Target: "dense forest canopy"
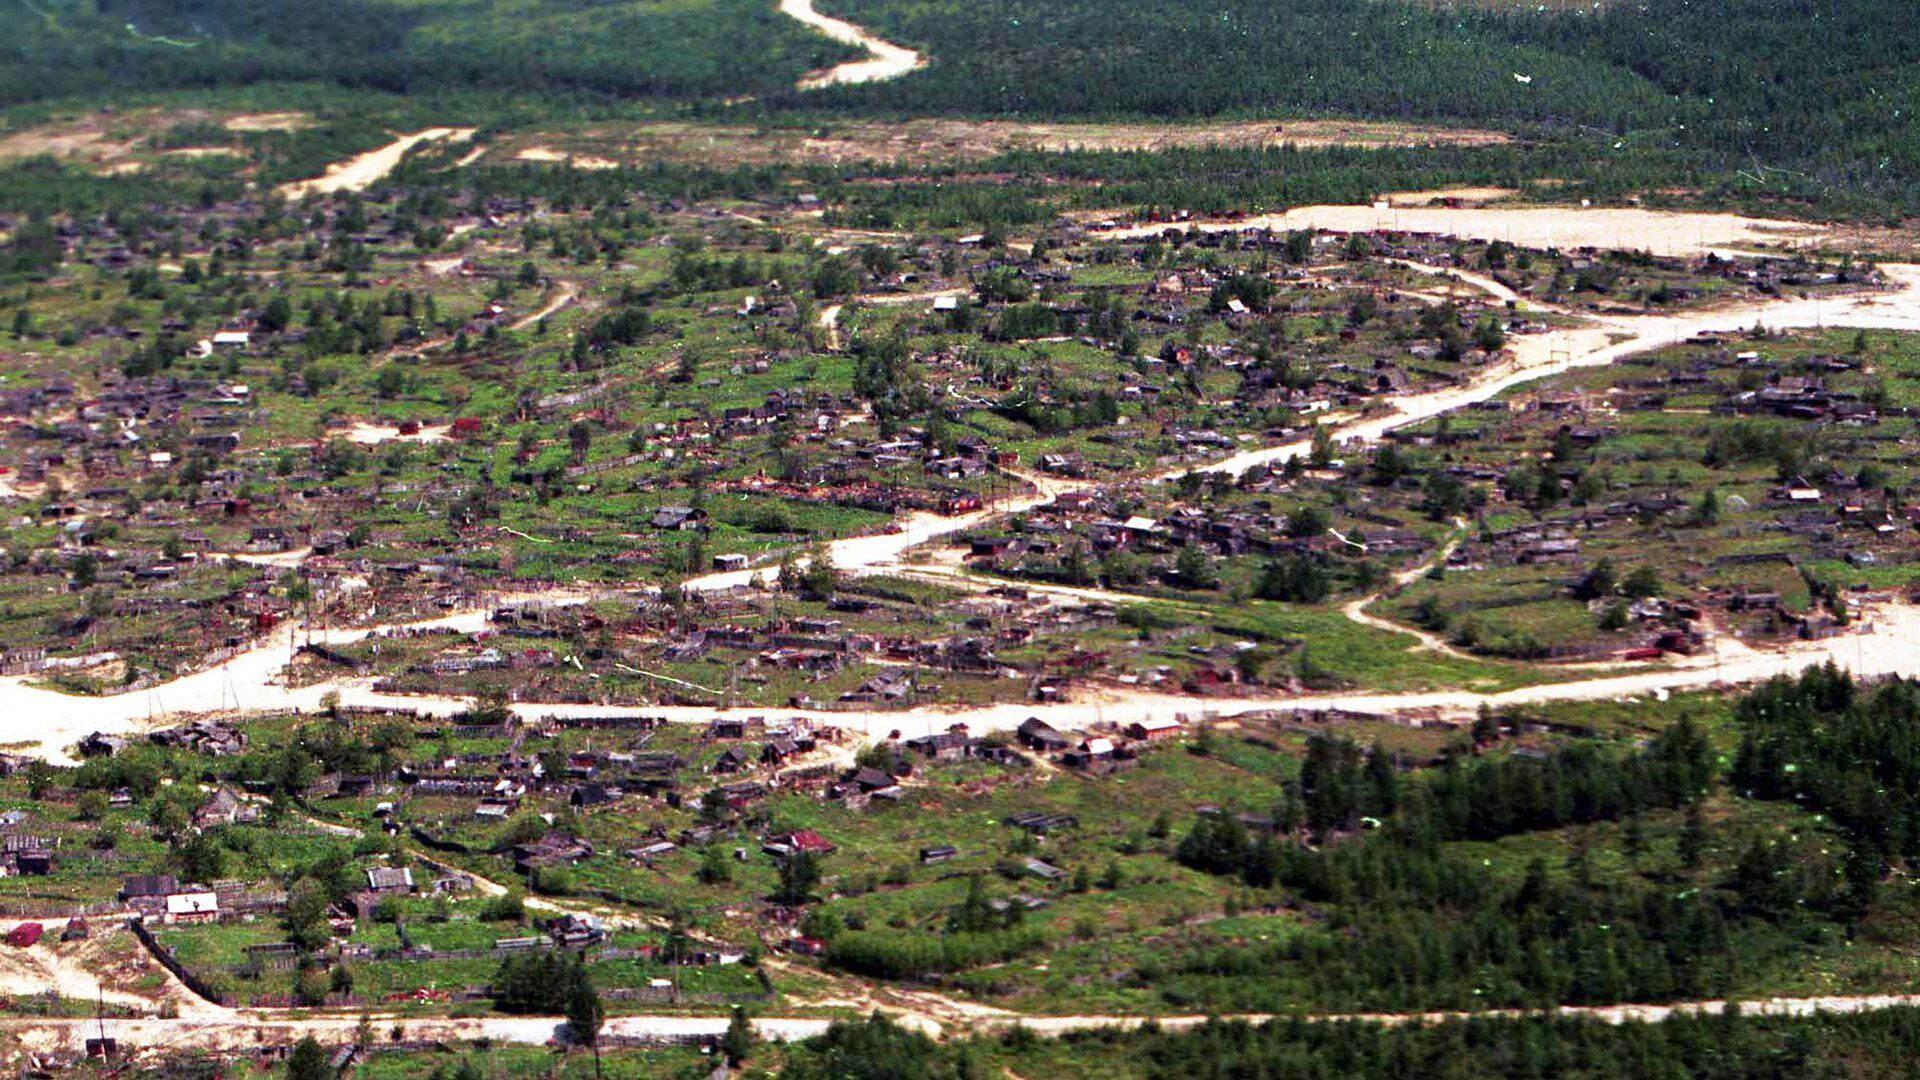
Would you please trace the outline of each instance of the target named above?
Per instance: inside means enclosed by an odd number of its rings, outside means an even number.
[[[928,50],[934,61],[926,72],[895,83],[840,92],[846,103],[919,111],[948,110],[1036,114],[1141,113],[1171,118],[1269,110],[1344,113],[1495,124],[1537,120],[1592,131],[1599,149],[1624,149],[1647,140],[1713,152],[1730,167],[1790,166],[1850,185],[1879,186],[1920,169],[1920,142],[1911,125],[1920,85],[1920,28],[1897,6],[1866,0],[1782,4],[1776,0],[1651,0],[1583,12],[1473,12],[1343,0],[1239,1],[1197,8],[1171,0],[1095,0],[1067,5],[1010,0],[975,3],[835,0],[832,8]]]
[[[1920,28],[1901,7],[1872,0],[1656,0],[1583,11],[1437,9],[1390,0],[1227,0],[1201,9],[1175,0],[981,0],[827,0],[823,7],[924,52],[928,67],[896,80],[801,94],[793,88],[801,73],[858,54],[779,13],[772,0],[694,0],[671,4],[562,0],[530,6],[490,0],[428,5],[372,0],[301,6],[259,0],[52,0],[0,10],[9,53],[0,67],[0,102],[16,103],[140,90],[320,84],[398,94],[483,92],[525,98],[716,104],[757,112],[1158,117],[1349,115],[1554,131],[1582,140],[1594,158],[1678,149],[1719,170],[1787,184],[1894,194],[1920,177],[1920,140],[1910,120],[1920,103]]]
[[[804,71],[854,55],[853,51],[814,33],[759,0],[703,0],[679,4],[550,2],[527,6],[496,0],[420,5],[384,0],[352,0],[306,5],[254,0],[51,0],[45,5],[9,5],[0,15],[8,44],[0,68],[0,103],[162,88],[231,87],[313,82],[394,93],[477,90],[541,94],[577,93],[618,98],[690,98],[788,90]]]

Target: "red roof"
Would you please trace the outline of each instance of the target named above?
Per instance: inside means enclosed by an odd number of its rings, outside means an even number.
[[[811,853],[823,854],[835,850],[834,845],[827,841],[815,831],[810,829],[794,831],[787,839],[787,844],[797,851]]]

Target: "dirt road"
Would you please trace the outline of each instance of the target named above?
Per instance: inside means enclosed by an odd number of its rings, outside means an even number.
[[[354,1042],[361,1018],[244,1011],[169,1019],[0,1019],[0,1032],[30,1051],[76,1054],[102,1030],[125,1045],[151,1049],[215,1051],[247,1050],[264,1045],[286,1045],[309,1035],[328,1047]],[[945,1023],[916,1011],[909,1002],[893,1003],[863,996],[848,1001],[849,1006],[890,1008],[901,1023],[934,1036],[997,1032],[1020,1026],[1046,1038],[1108,1028],[1134,1029],[1149,1021],[1166,1030],[1187,1030],[1217,1018],[1198,1014],[1147,1017],[1120,1015],[1023,1016],[988,1007],[947,1014]],[[565,1021],[558,1017],[507,1017],[420,1018],[377,1015],[371,1018],[380,1037],[397,1025],[409,1040],[435,1040],[458,1044],[482,1041],[539,1045],[565,1040]],[[1877,994],[1739,1000],[1736,1005],[1744,1016],[1801,1017],[1822,1013],[1849,1014],[1920,1005],[1920,994]],[[1719,1015],[1730,1002],[1716,999],[1675,1003],[1563,1007],[1549,1012],[1606,1024],[1656,1023],[1678,1016]],[[729,1025],[729,1016],[643,1015],[608,1018],[602,1034],[619,1038],[721,1036]],[[1464,1019],[1540,1015],[1538,1010],[1495,1009],[1473,1012],[1322,1014],[1301,1017],[1315,1023],[1367,1022],[1393,1026]],[[750,1021],[761,1039],[791,1041],[820,1035],[830,1023],[829,1019],[759,1017]],[[1276,1018],[1271,1014],[1242,1014],[1225,1018],[1259,1022]]]
[[[852,23],[821,14],[814,9],[812,0],[781,0],[778,10],[836,41],[865,49],[870,55],[867,60],[852,61],[806,75],[798,82],[798,88],[803,91],[838,85],[849,85],[883,81],[904,75],[924,65],[925,61],[916,51],[881,40]]]
[[[551,316],[574,301],[578,295],[578,287],[569,281],[561,284],[553,296],[539,309],[511,324],[508,329],[515,332],[524,330]]]
[[[360,191],[376,182],[397,167],[408,151],[425,142],[444,140],[459,142],[469,139],[476,133],[476,128],[435,127],[402,136],[383,146],[330,166],[322,176],[281,185],[277,192],[290,200],[301,198],[309,194],[328,194],[343,191]]]

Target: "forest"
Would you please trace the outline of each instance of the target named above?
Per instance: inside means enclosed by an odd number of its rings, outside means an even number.
[[[1738,707],[1743,733],[1730,778],[1736,787],[1752,798],[1789,801],[1829,814],[1853,842],[1856,863],[1851,872],[1864,880],[1877,880],[1890,862],[1920,854],[1920,744],[1915,741],[1916,722],[1920,722],[1920,684],[1898,679],[1867,688],[1857,685],[1851,676],[1830,666],[1810,669],[1796,680],[1776,679],[1746,696]]]
[[[1917,103],[1920,29],[1899,7],[1868,0],[1784,4],[1771,0],[1662,0],[1560,12],[1526,6],[1513,13],[1338,0],[1299,0],[1281,5],[1242,0],[1196,8],[1173,1],[1094,0],[1068,5],[1009,0],[962,4],[944,0],[835,0],[827,7],[931,54],[929,69],[896,82],[834,92],[845,107],[897,111],[1055,116],[1141,114],[1167,118],[1259,113],[1352,115],[1496,125],[1536,123],[1580,133],[1596,158],[1644,147],[1673,147],[1772,184],[1807,176],[1828,187],[1890,192],[1920,176],[1920,139],[1909,120]]]
[[[1524,1080],[1550,1076],[1558,1080],[1821,1080],[1829,1078],[1912,1076],[1911,1047],[1920,1035],[1920,1009],[1899,1008],[1857,1015],[1780,1019],[1729,1011],[1680,1015],[1660,1024],[1609,1024],[1581,1018],[1540,1016],[1471,1019],[1391,1027],[1365,1023],[1211,1021],[1185,1032],[1149,1026],[1137,1031],[1099,1030],[1046,1041],[1021,1030],[942,1045],[880,1017],[835,1023],[827,1034],[794,1046],[777,1074],[790,1080],[902,1080],[928,1078],[975,1080],[995,1076],[1090,1075],[1124,1080]]]
[[[343,0],[321,5],[292,5],[266,0],[50,0],[45,4],[7,5],[0,15],[7,44],[0,60],[0,103],[164,89],[226,88],[321,83],[357,90],[402,94],[466,91],[661,99],[713,98],[743,93],[788,92],[803,72],[853,55],[852,50],[814,33],[759,0],[706,0],[691,4],[566,2],[531,7],[494,0],[428,5],[382,0]],[[753,55],[752,65],[733,62],[738,55]]]
[[[1198,992],[1214,1007],[1269,1009],[1302,992],[1325,1007],[1356,1010],[1676,1000],[1733,993],[1807,943],[1841,938],[1870,912],[1885,863],[1869,841],[1825,855],[1758,838],[1742,847],[1727,872],[1703,879],[1698,874],[1711,831],[1701,809],[1719,770],[1707,737],[1685,717],[1641,751],[1623,755],[1578,743],[1539,757],[1451,759],[1427,775],[1402,777],[1387,752],[1320,736],[1311,741],[1301,774],[1271,813],[1272,831],[1258,835],[1234,813],[1198,817],[1174,853],[1188,867],[1239,878],[1252,889],[1280,886],[1325,917],[1321,925],[1277,940],[1201,951],[1147,977],[1165,982],[1174,1001]],[[1839,807],[1870,780],[1861,746],[1872,738],[1843,724],[1829,748],[1793,741],[1811,715],[1830,717],[1854,692],[1844,676],[1817,670],[1798,681],[1767,686],[1742,701],[1743,745],[1733,779],[1763,797],[1796,798],[1796,792],[1758,786],[1757,779],[1780,754],[1828,764],[1784,773],[1806,777],[1799,799],[1830,807],[1852,837],[1864,835],[1860,806]],[[1600,884],[1593,852],[1577,839],[1560,867],[1534,857],[1516,882],[1488,874],[1460,843],[1602,823],[1623,821],[1629,858],[1639,873]],[[1911,729],[1913,686],[1894,682],[1859,701],[1859,731],[1875,729],[1874,718],[1903,717],[1876,730]],[[1678,832],[1671,866],[1647,857],[1640,816],[1663,813]],[[1313,846],[1285,839],[1290,833],[1319,841]],[[1906,820],[1897,808],[1874,819]]]

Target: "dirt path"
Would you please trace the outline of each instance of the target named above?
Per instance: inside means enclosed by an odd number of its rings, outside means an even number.
[[[893,79],[924,66],[925,60],[916,51],[878,39],[852,23],[821,14],[814,9],[812,0],[780,0],[779,11],[803,23],[836,41],[865,49],[870,54],[868,59],[848,62],[805,75],[797,85],[803,91],[838,85],[853,85]]]
[[[393,170],[412,148],[426,142],[444,140],[459,142],[469,140],[477,132],[474,128],[435,127],[402,136],[390,143],[328,167],[323,176],[281,185],[277,193],[293,201],[310,194],[328,194],[343,191],[360,191],[376,182]]]
[[[826,331],[827,339],[826,348],[830,351],[838,351],[842,346],[839,321],[845,305],[835,304],[821,309],[817,318],[818,325]]]
[[[1385,261],[1408,268],[1427,275],[1460,282],[1478,289],[1501,301],[1517,304],[1529,304],[1535,307],[1551,310],[1550,306],[1536,303],[1522,296],[1512,289],[1489,276],[1458,268],[1436,266],[1403,259],[1389,259]]]
[[[905,294],[889,293],[863,294],[854,297],[846,303],[880,306],[897,306],[918,303],[930,303],[935,300],[948,297],[962,298],[970,295],[971,290],[964,287]],[[842,347],[840,323],[847,304],[843,303],[828,306],[819,310],[816,323],[827,332],[829,340],[828,349],[837,350]]]
[[[194,1020],[219,1019],[231,1016],[231,1011],[202,1000],[161,967],[115,918],[94,918],[89,939],[63,943],[57,938],[65,923],[60,920],[45,921],[47,935],[33,948],[0,948],[0,996],[28,996],[52,991],[65,998],[88,1003],[99,1002],[153,1013],[170,1006],[178,1016]],[[143,993],[130,988],[142,979],[156,980],[157,990]]]
[[[573,302],[578,296],[578,286],[570,282],[563,282],[553,296],[538,310],[509,325],[509,331],[521,331],[533,326],[552,315]]]
[[[1377,601],[1394,595],[1444,562],[1458,546],[1464,535],[1466,522],[1456,521],[1456,531],[1428,558],[1416,566],[1397,573],[1388,587],[1354,600],[1342,606],[1342,615],[1363,626],[1392,633],[1410,635],[1416,639],[1416,643],[1409,651],[1422,649],[1460,660],[1479,660],[1459,650],[1437,635],[1417,627],[1405,625],[1367,613],[1366,608]]]
[[[99,1031],[141,1050],[240,1051],[264,1045],[286,1045],[309,1035],[328,1047],[350,1044],[357,1036],[359,1016],[318,1016],[262,1011],[243,1011],[168,1019],[0,1019],[0,1031],[29,1051],[77,1054]],[[936,1036],[987,1033],[1021,1027],[1046,1038],[1100,1029],[1133,1029],[1150,1022],[1166,1030],[1186,1030],[1220,1018],[1260,1022],[1277,1018],[1272,1014],[1142,1016],[1106,1015],[1027,1016],[983,1006],[959,1011],[946,1022],[910,1011],[899,1013],[907,1025]],[[462,1043],[481,1041],[541,1045],[564,1039],[564,1020],[559,1017],[507,1017],[427,1018],[377,1014],[370,1017],[382,1034],[393,1024],[403,1027],[407,1038]],[[1920,993],[1766,998],[1733,1002],[1744,1016],[1803,1017],[1818,1013],[1853,1014],[1920,1005]],[[1606,1024],[1657,1023],[1677,1017],[1718,1015],[1730,1005],[1727,1000],[1713,999],[1673,1003],[1562,1007],[1544,1012]],[[608,1018],[603,1033],[613,1037],[721,1036],[729,1023],[728,1015],[634,1015]],[[1512,1018],[1540,1015],[1542,1010],[1493,1009],[1470,1012],[1323,1014],[1301,1017],[1315,1023],[1429,1024],[1472,1018]],[[821,1035],[829,1025],[827,1018],[757,1018],[750,1021],[761,1039],[789,1041]],[[831,1004],[887,1010],[891,994],[859,994]]]

